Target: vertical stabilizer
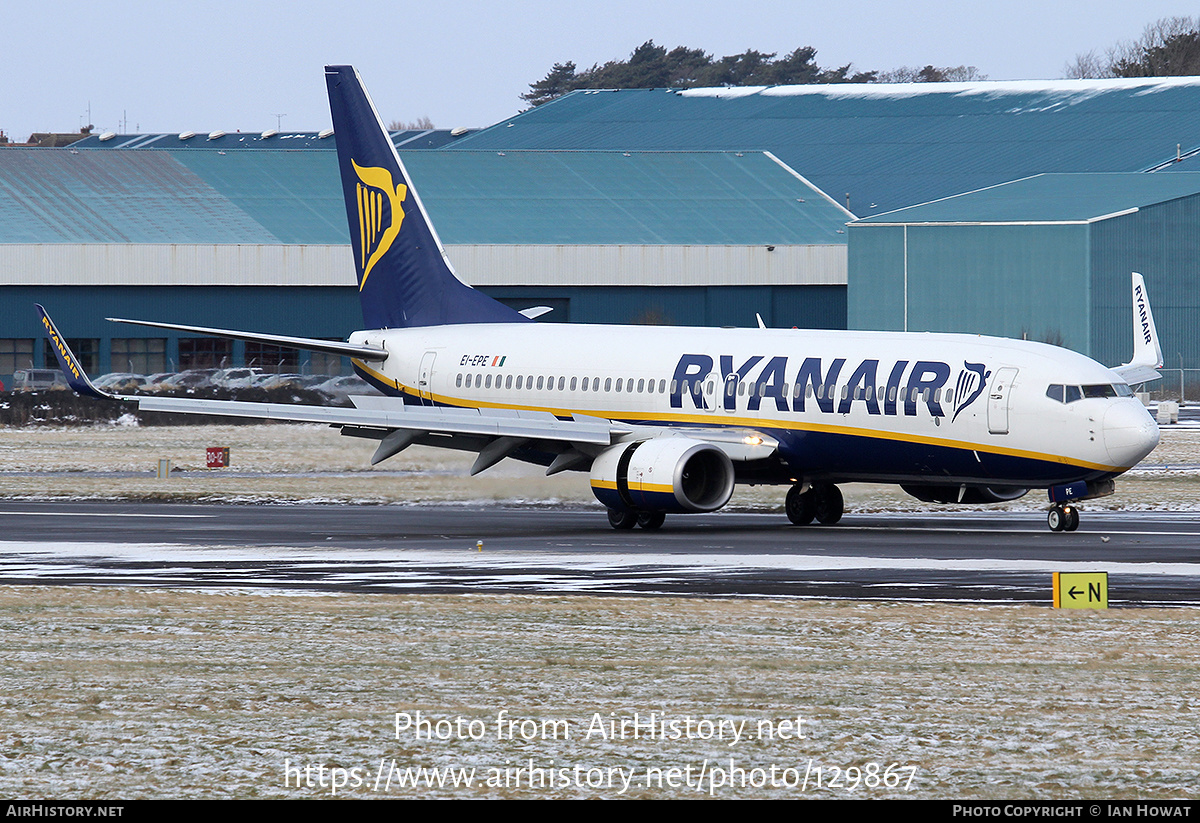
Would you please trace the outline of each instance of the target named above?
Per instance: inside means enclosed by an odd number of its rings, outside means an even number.
[[[1133,356],[1129,362],[1111,369],[1132,385],[1159,379],[1161,375],[1156,371],[1163,366],[1163,355],[1146,290],[1144,279],[1141,274],[1134,272],[1132,276],[1133,322]]]
[[[342,183],[365,323],[368,328],[399,328],[468,323],[528,322],[528,318],[462,283],[455,275],[445,255],[443,247],[355,68],[348,66],[327,66],[325,70]]]

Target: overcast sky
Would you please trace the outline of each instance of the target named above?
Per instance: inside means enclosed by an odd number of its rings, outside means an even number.
[[[293,0],[287,3],[154,0],[60,0],[50,3],[9,0],[0,14],[0,130],[22,142],[34,131],[73,131],[90,121],[99,131],[119,130],[127,117],[129,132],[260,131],[281,122],[284,129],[321,129],[330,123],[321,68],[327,63],[356,64],[385,120],[413,120],[427,116],[440,128],[488,126],[521,110],[520,94],[558,62],[574,61],[580,68],[624,57],[648,38],[668,47],[684,45],[722,56],[752,49],[783,54],[807,44],[817,49],[818,65],[887,70],[904,65],[974,65],[991,79],[1049,79],[1062,77],[1065,64],[1077,54],[1137,37],[1155,19],[1192,12],[1178,3],[1116,0],[1014,0],[994,2],[928,0],[920,5],[849,0],[813,3],[764,0],[732,13],[733,3],[627,0],[582,4],[528,0],[484,3],[463,1]]]

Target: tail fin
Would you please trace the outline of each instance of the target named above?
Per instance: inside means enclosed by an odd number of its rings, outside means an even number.
[[[326,66],[325,71],[351,239],[357,269],[364,320],[368,328],[398,328],[467,323],[525,322],[529,319],[462,283],[454,274],[439,239],[356,70],[350,66]]]
[[[1155,380],[1161,377],[1157,370],[1163,366],[1163,355],[1145,286],[1144,278],[1140,273],[1132,272],[1133,321],[1133,356],[1129,362],[1112,369],[1131,385]]]

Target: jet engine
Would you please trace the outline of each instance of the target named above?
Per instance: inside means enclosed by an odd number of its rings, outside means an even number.
[[[735,478],[732,462],[723,450],[714,444],[678,436],[668,436],[609,447],[595,458],[591,470],[591,487],[597,499],[610,509],[664,512],[710,512],[722,508],[732,496]]]
[[[962,503],[967,504],[994,503],[1015,500],[1025,495],[1029,489],[1019,487],[997,486],[965,486],[958,484],[946,484],[944,485],[900,485],[905,492],[924,502],[948,504]]]

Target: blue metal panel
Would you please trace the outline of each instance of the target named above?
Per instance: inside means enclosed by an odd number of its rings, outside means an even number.
[[[766,325],[777,328],[845,328],[846,309],[845,286],[780,286],[747,288],[739,286],[679,287],[572,287],[483,288],[484,292],[517,309],[538,305],[555,305],[555,311],[544,316],[543,322],[593,323],[755,327],[755,312],[761,313]]]
[[[1089,354],[1088,231],[1086,225],[1055,225],[1051,226],[907,226],[907,330],[975,333],[1052,342]],[[863,241],[867,247],[852,253],[850,278],[853,288],[850,322],[855,329],[879,325],[895,330],[897,314],[903,321],[903,311],[898,307],[897,272],[903,276],[905,260],[902,226],[889,229],[887,234],[877,234],[884,228],[863,226],[853,229],[852,248]],[[882,295],[878,303],[871,303],[874,294]]]
[[[1179,368],[1181,356],[1185,368],[1200,368],[1200,338],[1195,334],[1200,315],[1200,214],[1200,196],[1193,196],[1145,208],[1136,213],[1092,224],[1091,257],[1092,356],[1109,365],[1128,361],[1132,345],[1132,315],[1130,289],[1130,271],[1143,273],[1168,369]]]
[[[0,242],[19,243],[210,243],[249,244],[278,242],[275,237],[206,182],[164,153],[88,152],[72,153],[68,150],[11,148],[0,151]]]
[[[855,214],[870,215],[1044,172],[1141,171],[1173,158],[1177,141],[1200,133],[1200,84],[1193,78],[1129,80],[946,84],[811,86],[748,93],[736,88],[721,98],[659,89],[572,93],[456,142],[449,150],[575,149],[768,150],[841,202],[848,192]],[[1195,148],[1200,139],[1193,136],[1183,151]]]
[[[664,244],[740,245],[844,244],[845,214],[795,175],[761,153],[487,152],[480,153],[415,151],[403,155],[443,242],[450,244]],[[80,151],[45,149],[10,149],[0,152],[0,243],[83,243],[346,244],[348,235],[335,154],[327,151]]]
[[[860,330],[905,331],[905,227],[875,226],[862,222],[851,224],[849,232],[847,306],[847,328]]]
[[[443,239],[446,243],[739,245],[748,244],[844,244],[846,215],[810,186],[759,152],[416,152],[402,156]]]
[[[1181,172],[1170,174],[1118,173],[1080,174],[1045,174],[1010,182],[980,191],[963,194],[863,219],[859,223],[1016,222],[1049,221],[1082,221],[1200,193],[1200,172]]]
[[[168,153],[175,159],[270,233],[278,242],[288,244],[346,244],[349,238],[335,155],[325,151],[261,151],[250,152],[193,151]],[[139,151],[138,157],[154,157],[156,153]]]

